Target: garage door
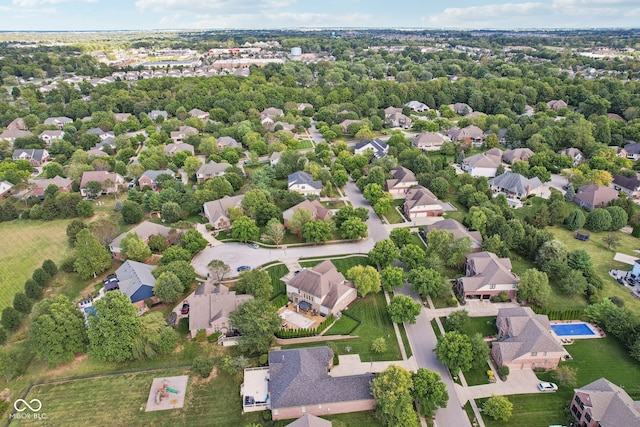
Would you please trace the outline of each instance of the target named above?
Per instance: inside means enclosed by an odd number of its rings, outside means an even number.
[[[427,212],[420,212],[415,215],[416,218],[420,218],[427,217]]]

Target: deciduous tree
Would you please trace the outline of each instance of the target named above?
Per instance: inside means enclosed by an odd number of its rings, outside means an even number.
[[[322,243],[328,241],[331,237],[331,226],[327,222],[320,220],[312,220],[305,224],[302,230],[302,236],[306,242],[311,243]]]
[[[459,371],[467,371],[472,367],[473,357],[473,350],[469,338],[465,335],[458,332],[449,332],[439,339],[435,349],[437,357],[442,363],[450,369],[452,375],[457,376]]]
[[[264,232],[261,237],[262,242],[263,241],[275,243],[276,247],[279,247],[283,241],[285,236],[285,228],[283,224],[281,224],[279,220],[274,218],[267,222]]]
[[[402,286],[404,283],[404,272],[402,268],[392,266],[388,266],[380,271],[381,284],[388,290],[386,291],[392,292],[394,288]]]
[[[441,408],[446,408],[449,398],[446,386],[443,382],[440,374],[425,368],[421,368],[412,374],[413,387],[412,392],[412,396],[419,405],[420,414],[428,417],[432,417],[436,409]]]
[[[408,282],[412,284],[412,289],[425,299],[427,296],[436,297],[443,294],[448,288],[441,274],[435,270],[420,266],[409,271],[407,278]]]
[[[401,248],[399,256],[399,260],[404,263],[404,264],[408,270],[412,270],[416,268],[421,265],[424,261],[426,257],[425,251],[417,245],[410,243]]]
[[[418,416],[413,407],[412,391],[413,387],[412,374],[404,368],[394,365],[392,365],[384,371],[378,374],[371,384],[371,391],[376,402],[376,415],[386,426],[394,426],[415,427],[419,426]]]
[[[400,252],[392,240],[388,239],[384,239],[379,241],[375,243],[373,248],[369,252],[369,258],[371,262],[379,268],[384,268],[390,266],[392,262],[398,259]]]
[[[380,291],[381,287],[380,277],[376,269],[370,266],[356,265],[348,270],[346,275],[348,279],[353,281],[358,293],[363,297],[370,293],[376,293]]]
[[[416,316],[420,314],[421,309],[421,305],[413,300],[411,297],[403,295],[394,295],[388,306],[388,311],[392,320],[397,323],[408,322],[412,324],[415,323]]]
[[[136,233],[128,233],[122,240],[121,244],[121,248],[122,252],[127,258],[132,260],[141,262],[147,259],[151,256],[151,251],[146,242],[140,239]]]
[[[273,292],[273,288],[269,274],[265,270],[253,269],[255,270],[246,271],[241,273],[238,283],[238,290],[241,292],[252,295],[256,298],[260,299],[269,300]]]
[[[260,231],[255,221],[246,216],[242,216],[233,222],[231,229],[231,236],[234,238],[243,242],[259,240],[258,239],[260,235]]]
[[[511,417],[513,408],[513,404],[504,396],[493,395],[488,399],[487,399],[483,405],[483,413],[487,414],[497,420],[506,421]]]
[[[246,302],[239,307],[239,309],[231,313],[231,319],[232,325],[240,331],[239,347],[240,351],[255,354],[260,354],[268,351],[274,339],[274,334],[281,328],[281,320],[277,313],[277,309],[271,302],[261,299],[255,299]]]
[[[83,229],[76,235],[76,260],[74,264],[74,268],[82,278],[86,279],[92,276],[95,278],[97,274],[103,272],[110,266],[112,261],[111,256],[108,251],[88,229]]]
[[[172,303],[178,300],[184,290],[184,287],[177,275],[170,271],[166,271],[159,275],[153,290],[160,301]]]
[[[215,259],[208,264],[208,269],[211,273],[214,278],[219,282],[223,281],[224,276],[230,272],[230,266],[221,260]]]

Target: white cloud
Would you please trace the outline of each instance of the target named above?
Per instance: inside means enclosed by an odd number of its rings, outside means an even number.
[[[199,13],[214,12],[218,12],[226,14],[239,14],[251,12],[257,10],[265,10],[280,9],[294,4],[297,0],[245,0],[241,1],[233,0],[138,0],[134,3],[139,10],[151,10],[160,12],[167,11],[176,10]]]
[[[12,0],[12,4],[22,7],[35,7],[40,5],[49,4],[59,4],[64,2],[68,0]]]
[[[535,2],[492,4],[459,8],[446,8],[441,12],[430,16],[428,22],[432,25],[438,27],[471,28],[506,28],[559,27],[563,28],[574,27],[604,27],[637,25],[630,19],[629,6],[637,6],[639,0],[552,0],[547,2],[539,1]]]
[[[278,12],[266,12],[258,14],[200,14],[197,20],[174,19],[164,16],[159,23],[162,27],[203,29],[212,28],[289,28],[293,27],[338,25],[349,26],[365,26],[371,24],[372,16],[367,14],[350,14],[338,16],[322,13],[300,13]]]

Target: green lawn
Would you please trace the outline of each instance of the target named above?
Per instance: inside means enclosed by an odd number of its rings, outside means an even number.
[[[558,240],[562,241],[567,247],[569,251],[580,249],[586,250],[590,255],[597,273],[599,274],[604,284],[602,295],[607,297],[612,296],[616,296],[622,299],[625,303],[625,305],[636,311],[640,312],[640,301],[632,297],[628,289],[620,285],[612,278],[608,274],[608,270],[615,269],[630,270],[632,266],[612,260],[616,252],[619,252],[630,255],[638,255],[633,251],[640,247],[640,240],[630,235],[620,232],[615,232],[620,236],[621,240],[620,246],[614,250],[610,250],[601,242],[608,232],[590,232],[591,236],[590,240],[585,242],[573,238],[575,233],[568,230],[563,227],[554,227],[549,229]]]
[[[516,426],[539,427],[546,427],[550,425],[567,425],[567,420],[564,414],[564,408],[567,402],[571,399],[572,395],[567,398],[563,394],[557,393],[538,393],[540,394],[517,395],[506,396],[513,405],[513,416],[507,421],[497,421],[488,416],[483,416],[484,423],[488,427],[507,427]],[[486,399],[477,399],[476,403],[480,409]]]
[[[267,268],[266,270],[269,275],[271,279],[271,283],[273,287],[273,291],[272,298],[279,294],[283,294],[286,293],[286,284],[279,279],[289,273],[289,269],[283,264],[279,264]]]
[[[358,412],[343,414],[339,414],[327,416],[322,416],[321,418],[334,421],[334,425],[337,425],[349,427],[363,426],[370,427],[381,427],[383,426],[378,419],[377,420],[373,411],[365,411],[363,412]],[[273,426],[276,427],[284,427],[294,421],[294,419],[287,420],[276,421]],[[335,422],[337,421],[341,423],[341,424]]]
[[[339,354],[359,354],[362,361],[377,361],[400,360],[401,355],[391,320],[388,314],[386,301],[382,292],[357,300],[347,311],[350,316],[360,321],[362,323],[350,334],[359,338],[341,341],[335,341]],[[388,351],[380,354],[371,352],[371,344],[378,337],[385,337]],[[309,347],[309,344],[287,346],[287,348]],[[335,325],[329,330],[336,335],[336,330]],[[318,342],[313,345],[326,345],[326,342]],[[342,324],[339,328],[345,328]]]
[[[416,233],[411,233],[409,242],[410,244],[414,244],[423,249],[423,251],[426,247],[425,244],[418,234]]]
[[[412,356],[412,352],[411,348],[405,328],[403,324],[398,324],[403,344],[405,348],[405,352],[408,359]]]
[[[390,224],[396,224],[405,222],[405,218],[397,212],[396,207],[399,206],[401,210],[403,205],[404,201],[403,199],[398,199],[393,201],[392,207],[389,211],[385,216]]]
[[[348,316],[344,315],[334,323],[325,335],[346,335],[351,333],[359,325],[358,321]]]
[[[489,381],[487,371],[491,369],[487,362],[479,367],[473,368],[466,372],[463,372],[468,385],[471,386],[489,384]]]
[[[340,208],[345,206],[345,202],[341,200],[334,200],[330,201],[324,201],[320,202],[323,207],[330,209],[340,209]]]
[[[3,243],[0,252],[0,311],[6,307],[12,305],[15,293],[23,290],[25,280],[31,277],[33,270],[41,266],[42,262],[47,259],[51,259],[58,264],[72,251],[67,242],[66,228],[70,220],[39,221],[31,220],[15,220],[13,221],[0,223],[0,235]]]
[[[541,205],[546,203],[545,199],[539,197],[535,197],[528,199],[524,202],[524,206],[521,208],[511,210],[514,214],[514,216],[523,220],[529,218],[533,218],[536,214],[538,210]]]
[[[441,339],[440,338],[442,335],[435,319],[432,319],[430,322],[432,328],[435,334],[437,339]]]
[[[48,419],[40,422],[16,420],[13,424],[24,425],[67,426],[71,424],[112,425],[164,425],[228,426],[259,422],[261,418],[261,412],[241,414],[241,398],[239,394],[240,377],[232,377],[221,373],[207,381],[203,381],[184,369],[171,369],[162,371],[127,374],[37,386],[32,389],[26,399],[39,398],[42,402]],[[190,374],[185,400],[185,407],[180,409],[150,412],[144,412],[148,395],[154,377],[179,375]]]

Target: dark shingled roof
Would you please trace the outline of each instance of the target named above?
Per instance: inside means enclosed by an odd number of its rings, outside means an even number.
[[[272,409],[311,405],[372,399],[370,388],[370,382],[374,379],[374,374],[368,374],[339,377],[332,377],[328,375],[328,369],[332,363],[333,351],[325,346],[320,347],[275,351],[269,352],[269,393]]]

